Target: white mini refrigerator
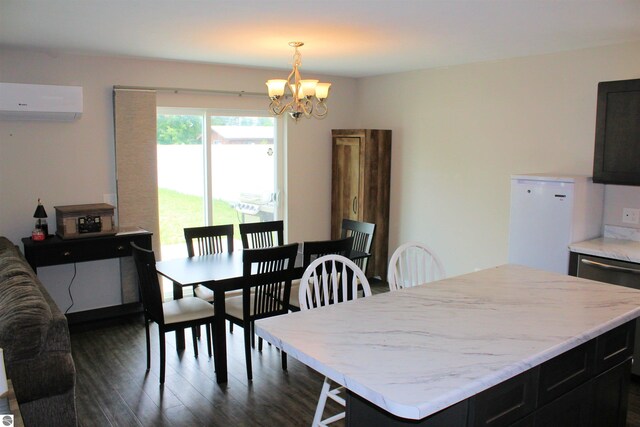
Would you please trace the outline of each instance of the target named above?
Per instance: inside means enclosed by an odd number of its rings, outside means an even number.
[[[547,271],[555,272],[568,274],[569,252],[568,246],[573,243],[601,236],[603,213],[604,185],[593,183],[590,177],[569,175],[565,176],[533,174],[531,175],[512,175],[511,180],[511,198],[509,236],[509,263],[523,265]]]

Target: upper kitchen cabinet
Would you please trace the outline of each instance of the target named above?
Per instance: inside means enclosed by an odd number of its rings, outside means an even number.
[[[332,130],[332,206],[331,229],[332,239],[340,238],[342,218],[346,218],[376,224],[372,253],[366,273],[368,277],[378,277],[385,279],[387,275],[389,222],[391,151],[391,130],[351,129]]]
[[[598,90],[593,181],[598,183],[628,185],[640,185],[640,120],[640,79],[618,81],[599,82]]]

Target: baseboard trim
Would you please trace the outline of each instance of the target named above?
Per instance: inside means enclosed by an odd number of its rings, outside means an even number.
[[[96,309],[70,313],[66,314],[68,324],[70,328],[85,326],[90,323],[114,319],[122,317],[127,317],[131,315],[142,313],[143,310],[141,302],[133,302],[135,303],[130,303]]]

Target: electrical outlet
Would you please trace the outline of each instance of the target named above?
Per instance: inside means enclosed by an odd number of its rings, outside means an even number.
[[[628,208],[623,208],[623,217],[622,221],[623,223],[634,224],[639,224],[640,222],[640,209]]]

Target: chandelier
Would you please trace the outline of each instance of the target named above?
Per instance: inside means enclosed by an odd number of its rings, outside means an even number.
[[[328,112],[328,108],[325,102],[328,96],[329,90],[331,83],[321,83],[317,80],[302,80],[299,71],[301,64],[301,54],[297,49],[305,44],[302,42],[290,42],[288,45],[296,49],[293,56],[293,69],[287,79],[272,79],[267,81],[268,93],[271,100],[269,107],[269,111],[275,115],[282,115],[285,111],[289,113],[291,117],[297,120],[303,115],[308,118],[314,117],[319,118],[324,118]],[[291,101],[287,103],[286,100],[290,97]]]

